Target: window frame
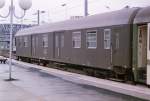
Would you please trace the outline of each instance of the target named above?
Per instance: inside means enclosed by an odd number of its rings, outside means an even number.
[[[81,42],[82,40],[81,31],[75,31],[73,32],[72,33],[72,48],[81,48]],[[79,46],[75,46],[75,42],[77,42],[79,41],[74,40],[76,41],[73,40],[74,34],[80,34],[80,41],[79,42],[80,42]]]
[[[97,41],[98,37],[97,39],[97,32],[99,31],[95,30],[90,30],[86,31],[86,39],[85,37],[86,43],[86,48],[89,49],[97,49]],[[91,32],[95,32],[96,36],[96,42],[95,40],[96,44],[96,47],[89,47],[88,45],[87,34]]]

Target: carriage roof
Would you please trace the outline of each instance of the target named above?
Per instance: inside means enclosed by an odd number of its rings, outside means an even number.
[[[34,34],[45,33],[59,31],[69,30],[73,30],[87,28],[101,27],[105,26],[120,25],[127,24],[131,24],[134,16],[135,16],[135,12],[140,8],[126,8],[116,11],[109,12],[95,15],[90,16],[78,19],[71,20],[67,20],[65,21],[53,23],[37,26],[31,27],[17,32],[15,36],[19,36],[26,35]]]
[[[143,23],[149,23],[150,21],[150,7],[143,7],[145,8],[141,9],[135,17],[134,22],[134,24]]]

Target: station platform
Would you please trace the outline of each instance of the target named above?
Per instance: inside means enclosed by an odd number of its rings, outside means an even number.
[[[26,68],[32,68],[30,67],[35,68],[36,68],[41,70],[52,75],[56,76],[65,80],[80,84],[84,84],[96,87],[107,90],[122,94],[123,94],[135,97],[143,99],[150,101],[150,88],[149,88],[145,86],[138,85],[134,85],[126,84],[118,82],[106,80],[97,78],[84,75],[73,73],[68,72],[55,69],[49,68],[48,68],[41,66],[33,64],[23,62],[14,60],[12,60],[13,64],[15,65],[22,66]]]
[[[0,64],[0,101],[44,101],[42,97],[36,95],[22,88],[17,86],[14,84],[12,84],[18,80],[14,81],[16,80],[12,81],[8,81],[8,71],[9,73],[8,69],[8,65],[6,64]]]

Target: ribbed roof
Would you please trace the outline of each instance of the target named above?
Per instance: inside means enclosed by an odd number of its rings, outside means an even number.
[[[117,25],[126,24],[130,24],[132,20],[135,15],[135,12],[139,9],[137,8],[125,8],[117,11],[109,12],[101,14],[94,15],[86,17],[79,19],[74,20],[70,20],[54,23],[47,24],[39,26],[37,26],[30,28],[19,31],[16,35],[17,36],[19,36],[33,34],[45,33],[57,31],[68,30],[72,30],[86,28],[98,27],[107,26]]]

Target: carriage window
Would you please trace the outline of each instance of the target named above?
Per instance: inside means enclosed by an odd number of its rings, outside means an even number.
[[[72,35],[72,44],[73,48],[81,48],[81,32],[73,32]]]
[[[26,37],[24,37],[24,47],[28,47],[28,38]]]
[[[91,32],[87,32],[86,37],[86,42],[87,48],[89,48],[93,49],[97,48],[97,32],[95,31],[89,31]]]
[[[43,35],[43,46],[44,48],[48,47],[48,35]]]
[[[61,46],[63,49],[64,45],[64,35],[62,33],[61,38]]]
[[[104,32],[104,49],[110,49],[111,45],[111,30],[109,29],[105,29]]]

